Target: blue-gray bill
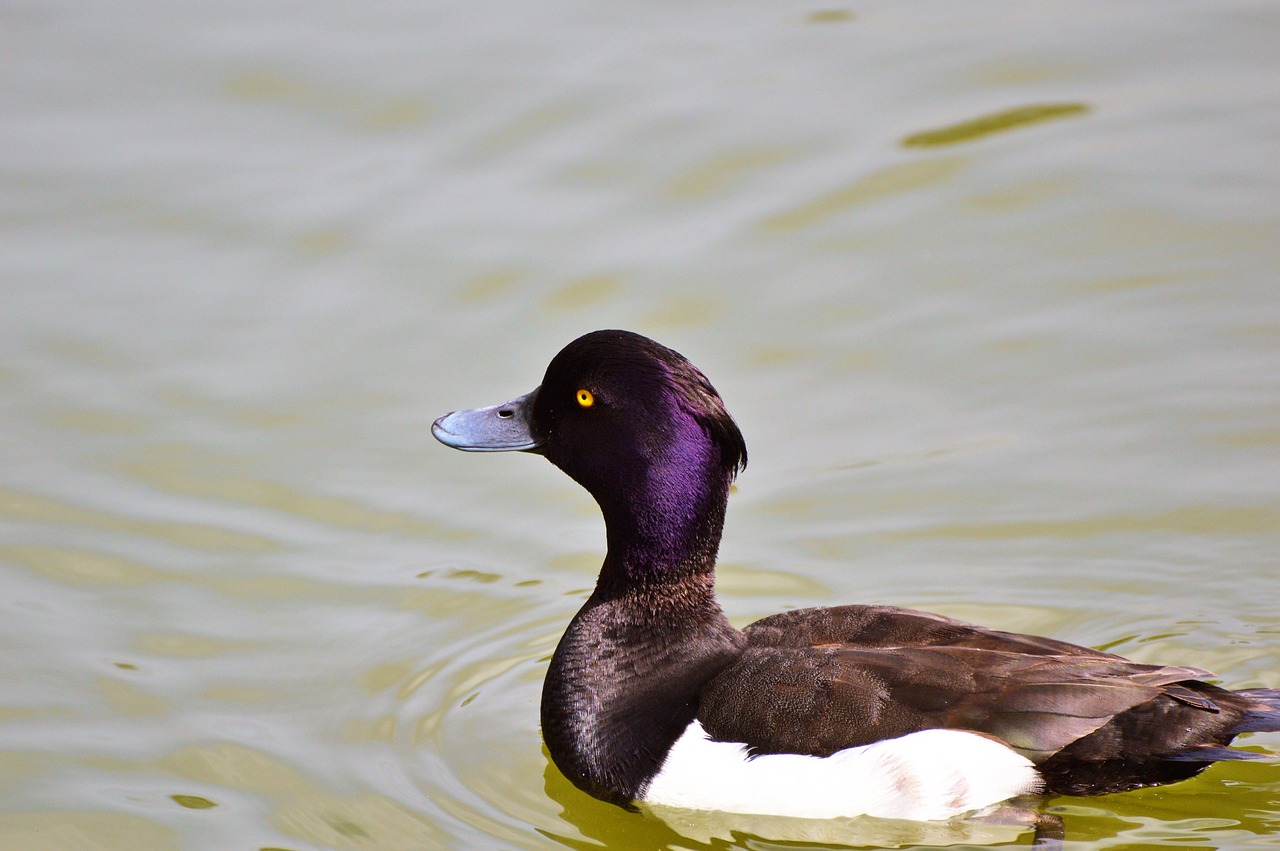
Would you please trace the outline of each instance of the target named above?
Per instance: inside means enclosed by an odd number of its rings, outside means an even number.
[[[452,412],[437,419],[432,426],[432,433],[441,443],[459,450],[481,452],[536,450],[542,442],[531,432],[530,421],[533,404],[538,391],[536,390],[508,402],[490,407]]]

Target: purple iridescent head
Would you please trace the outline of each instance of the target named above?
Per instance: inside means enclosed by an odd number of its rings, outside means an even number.
[[[542,454],[590,492],[603,510],[609,538],[609,556],[602,576],[669,576],[712,569],[722,527],[729,485],[748,460],[741,433],[707,378],[682,355],[645,337],[627,331],[605,330],[590,333],[570,343],[550,362],[541,385],[528,394],[494,407],[451,413],[435,421],[432,432],[444,444],[467,451],[518,450]]]
[[[548,365],[542,384],[531,393],[493,407],[451,413],[436,421],[431,431],[444,444],[467,451],[521,450],[542,454],[601,499],[609,490],[629,486],[655,467],[679,466],[705,475],[717,469],[730,479],[747,464],[745,441],[717,392],[703,374],[682,355],[643,336],[628,331],[604,330],[589,333],[568,344]]]

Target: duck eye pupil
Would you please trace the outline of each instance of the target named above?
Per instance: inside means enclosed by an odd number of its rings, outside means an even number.
[[[594,403],[594,396],[589,390],[583,389],[579,389],[576,395],[576,399],[579,405],[583,408],[590,408]]]

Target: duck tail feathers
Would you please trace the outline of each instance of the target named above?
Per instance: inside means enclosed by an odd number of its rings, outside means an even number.
[[[1238,724],[1230,730],[1231,734],[1254,732],[1273,732],[1280,731],[1280,690],[1264,688],[1240,690],[1234,694],[1247,700],[1244,716]]]

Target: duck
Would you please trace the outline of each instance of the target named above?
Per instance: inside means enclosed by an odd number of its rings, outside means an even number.
[[[1026,796],[1103,794],[1186,780],[1217,761],[1268,757],[1229,747],[1237,734],[1280,730],[1280,689],[1255,688],[1232,691],[1206,681],[1213,675],[1196,667],[1152,665],[1055,639],[1003,631],[909,608],[858,604],[788,610],[737,629],[715,598],[715,568],[731,486],[748,461],[744,437],[708,378],[683,355],[645,336],[624,330],[599,330],[573,340],[552,358],[537,389],[499,405],[448,413],[433,422],[432,433],[443,445],[468,452],[516,451],[541,455],[590,492],[604,517],[607,547],[595,587],[558,642],[543,682],[540,718],[544,743],[555,766],[582,792],[625,808],[654,807],[821,819],[864,815],[923,821],[950,819]]]

